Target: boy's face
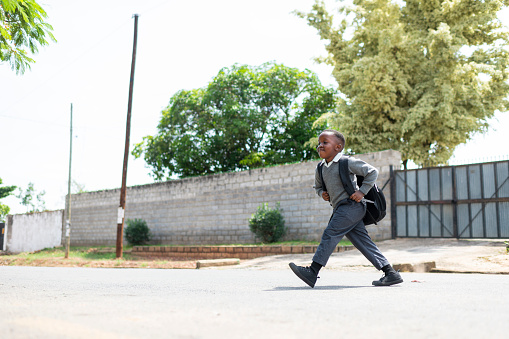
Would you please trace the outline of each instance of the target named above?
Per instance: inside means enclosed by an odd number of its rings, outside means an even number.
[[[320,158],[324,159],[328,162],[332,161],[336,155],[342,151],[344,146],[338,138],[332,133],[328,132],[325,132],[320,135],[318,139],[319,143],[317,147],[317,150],[319,154]]]

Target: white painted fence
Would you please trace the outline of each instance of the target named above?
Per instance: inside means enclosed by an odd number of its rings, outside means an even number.
[[[63,210],[36,213],[13,215],[8,215],[6,222],[3,250],[13,253],[30,252],[58,246],[62,245],[62,234]]]

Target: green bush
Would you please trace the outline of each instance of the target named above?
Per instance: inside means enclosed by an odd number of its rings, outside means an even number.
[[[279,201],[274,209],[269,208],[267,202],[258,207],[256,213],[254,213],[249,221],[250,230],[265,243],[269,243],[276,242],[282,238],[286,233],[285,221],[281,211]]]
[[[127,226],[125,229],[125,237],[129,244],[134,246],[138,245],[142,245],[149,241],[151,237],[150,231],[145,221],[141,219],[126,219]]]

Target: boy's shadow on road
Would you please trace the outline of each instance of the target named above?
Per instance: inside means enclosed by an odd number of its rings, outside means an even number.
[[[315,288],[311,288],[306,286],[295,287],[283,286],[281,287],[276,287],[272,289],[264,291],[287,291],[308,290],[312,290],[310,289],[319,290],[341,290],[345,289],[362,288],[368,288],[373,286],[316,286]]]

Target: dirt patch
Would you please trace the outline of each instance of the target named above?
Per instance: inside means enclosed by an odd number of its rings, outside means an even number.
[[[487,263],[504,266],[509,268],[509,255],[505,254],[498,254],[500,255],[496,255],[485,257],[481,257],[478,259],[486,261]]]
[[[144,268],[167,269],[196,269],[196,260],[185,260],[174,258],[168,258],[168,260],[127,260],[123,259],[105,260],[89,260],[78,258],[71,258],[67,259],[63,258],[48,258],[40,259],[18,258],[11,258],[7,256],[0,256],[0,266],[25,266],[48,267],[80,267],[103,268]]]
[[[426,239],[396,239],[378,242],[377,245],[392,264],[416,264],[432,261],[436,263],[436,268],[441,271],[460,272],[498,273],[509,274],[509,258],[504,241],[482,240]],[[74,258],[66,259],[62,257],[37,259],[5,255],[0,255],[0,266],[36,266],[59,267],[93,267],[116,268],[149,268],[172,269],[195,269],[197,259],[166,257],[143,257],[129,256],[130,260],[124,259],[90,259]],[[230,269],[234,268],[288,270],[288,262],[294,262],[300,265],[309,265],[313,254],[288,254],[263,257],[249,260],[241,260],[240,265],[223,267]],[[332,254],[326,269],[352,271],[374,271],[374,268],[358,250]],[[114,253],[112,248],[91,248],[86,253]]]

